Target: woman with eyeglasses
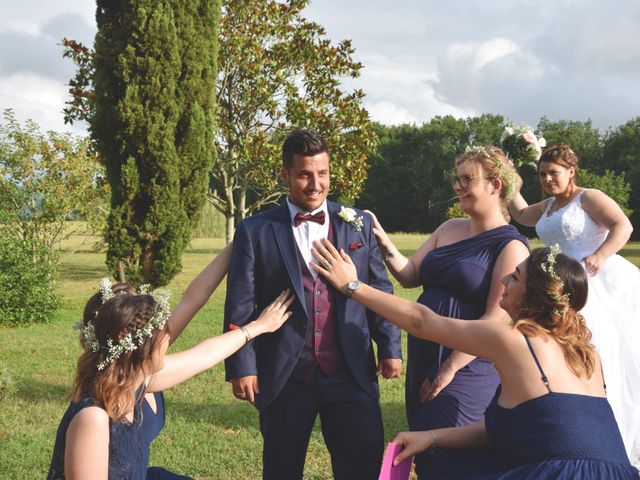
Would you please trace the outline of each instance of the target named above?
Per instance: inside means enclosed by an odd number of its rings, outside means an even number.
[[[516,222],[529,226],[535,226],[537,234],[546,245],[559,244],[563,252],[582,263],[589,277],[589,298],[582,312],[593,334],[593,342],[601,355],[607,389],[607,396],[617,419],[628,454],[633,464],[640,467],[640,356],[636,353],[640,342],[640,269],[615,253],[626,244],[634,227],[615,201],[600,191],[577,186],[578,157],[567,144],[558,144],[545,149],[537,163],[541,186],[549,197],[530,206],[518,192],[508,206]]]
[[[508,314],[498,305],[505,287],[499,281],[529,255],[527,242],[508,221],[507,202],[515,190],[518,177],[514,168],[499,148],[489,146],[469,148],[455,160],[455,172],[452,177],[452,186],[466,217],[448,220],[436,229],[409,259],[401,254],[374,217],[374,230],[390,271],[405,288],[422,286],[423,290],[418,302],[447,317],[469,320],[481,318],[508,323]],[[456,351],[437,343],[409,335],[406,388],[406,403],[408,422],[411,430],[426,430],[467,425],[480,422],[500,380],[491,361]],[[416,457],[416,468],[419,478],[449,478],[451,465],[436,454],[421,454]]]

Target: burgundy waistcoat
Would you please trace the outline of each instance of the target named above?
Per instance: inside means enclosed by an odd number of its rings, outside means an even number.
[[[293,378],[308,382],[318,366],[324,375],[330,377],[344,370],[345,364],[339,343],[337,328],[333,312],[333,293],[324,279],[319,274],[315,280],[298,249],[297,251],[302,275],[304,288],[306,309],[309,315],[306,332],[305,345],[292,374]],[[332,226],[330,222],[328,239],[335,243]]]

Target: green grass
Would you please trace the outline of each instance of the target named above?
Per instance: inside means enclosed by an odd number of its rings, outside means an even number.
[[[16,391],[0,402],[0,479],[28,479],[45,477],[48,468],[58,423],[67,405],[76,360],[80,350],[77,333],[70,328],[80,317],[84,302],[97,287],[98,281],[106,273],[103,254],[92,253],[86,245],[65,260],[61,267],[59,287],[64,303],[49,323],[17,328],[0,328],[0,361],[4,363],[17,386]],[[250,405],[232,398],[230,386],[224,380],[223,366],[219,366],[165,393],[167,408],[167,425],[152,447],[151,463],[201,479],[258,479],[261,471],[261,439],[256,411]],[[187,348],[205,338],[221,332],[225,286],[222,285],[172,348],[175,352]],[[183,270],[169,285],[175,301],[185,289],[188,283],[223,247],[223,239],[195,239],[183,257]],[[396,380],[381,380],[381,399],[386,436],[389,441],[397,431],[407,429],[404,414],[404,377]],[[330,461],[317,425],[311,439],[305,472],[305,479],[331,479]],[[393,239],[404,254],[411,254],[424,239],[424,235],[396,234]],[[621,253],[636,265],[640,264],[640,243],[631,243]],[[414,300],[420,291],[403,289],[396,284],[396,294]],[[78,245],[79,239],[71,239],[63,246],[69,250]]]

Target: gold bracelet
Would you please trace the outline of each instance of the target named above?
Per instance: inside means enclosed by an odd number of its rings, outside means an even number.
[[[433,430],[430,430],[430,435],[431,433],[433,443],[431,448],[435,448],[437,447],[436,436]]]
[[[251,340],[251,336],[248,330],[245,326],[241,326],[240,329],[244,334],[245,335],[246,343],[247,343]]]

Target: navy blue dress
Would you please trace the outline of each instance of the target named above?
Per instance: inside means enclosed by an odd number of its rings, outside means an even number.
[[[541,381],[545,382],[549,393],[523,402],[511,409],[499,406],[500,387],[485,412],[485,429],[494,446],[490,448],[466,449],[440,449],[435,455],[449,466],[445,476],[439,478],[475,480],[588,480],[638,480],[638,470],[629,463],[620,433],[611,408],[606,398],[577,394],[553,392],[546,381],[546,376],[527,337],[525,337],[541,374]]]
[[[142,437],[140,408],[138,403],[134,411],[134,419],[133,423],[125,422],[110,422],[108,479],[113,480],[145,480],[148,461],[148,451]],[[47,479],[52,480],[64,479],[64,462],[67,430],[72,420],[82,409],[93,406],[99,406],[91,398],[84,398],[77,403],[70,404],[61,421],[57,431],[53,455]]]
[[[526,239],[512,225],[505,225],[479,234],[473,237],[434,249],[426,255],[420,267],[420,276],[424,290],[418,301],[441,315],[462,319],[477,319],[485,313],[494,265],[503,248],[514,239],[528,246]],[[428,430],[438,428],[460,426],[483,420],[484,412],[497,388],[499,379],[491,361],[478,358],[457,372],[451,383],[432,401],[420,404],[419,397],[420,387],[426,377],[433,380],[442,362],[451,354],[452,350],[441,345],[408,335],[408,351],[406,397],[408,423],[411,430]],[[422,454],[416,457],[416,467],[419,476],[425,475],[429,478],[448,478],[445,474],[438,477],[440,459],[437,455]]]
[[[162,392],[154,392],[154,396],[156,407],[156,411],[153,410],[145,398],[142,403],[142,413],[143,417],[142,428],[142,433],[147,453],[147,457],[150,449],[151,442],[155,439],[163,428],[165,423],[165,415],[164,398]],[[190,480],[190,477],[181,476],[160,467],[149,467],[146,476],[146,480]]]

